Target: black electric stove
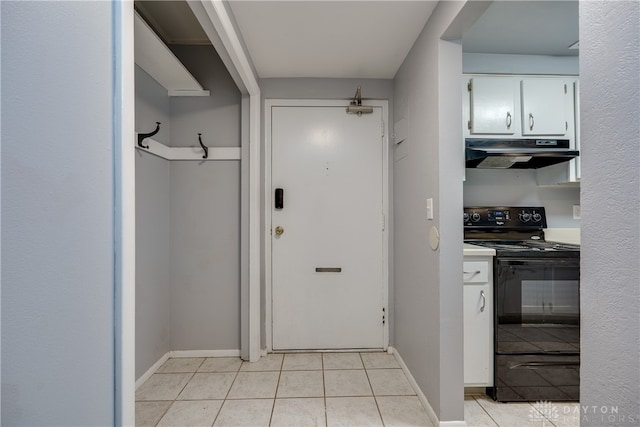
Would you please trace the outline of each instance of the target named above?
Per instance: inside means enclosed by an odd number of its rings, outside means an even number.
[[[494,266],[494,386],[486,390],[497,401],[579,401],[580,329],[580,260],[580,246],[544,241],[544,230],[547,226],[546,215],[543,207],[504,207],[468,207],[464,209],[464,234],[465,242],[495,249]]]
[[[465,207],[464,212],[464,236],[465,242],[495,249],[499,256],[570,257],[579,258],[580,249],[579,245],[551,242],[545,241],[544,230],[547,226],[546,215],[544,207]]]

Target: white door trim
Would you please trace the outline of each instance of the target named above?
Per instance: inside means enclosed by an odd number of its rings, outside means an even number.
[[[114,76],[113,121],[114,226],[114,340],[115,344],[114,357],[114,425],[131,426],[135,425],[135,270],[136,266],[135,251],[135,126],[134,63],[134,10],[132,1],[113,2],[113,21],[114,53],[113,72]]]
[[[350,100],[315,100],[293,99],[266,99],[265,104],[265,125],[264,146],[265,154],[264,169],[265,173],[264,192],[265,197],[264,214],[264,235],[265,277],[265,333],[267,352],[273,351],[272,338],[272,258],[271,235],[272,210],[273,196],[271,192],[272,183],[271,178],[272,167],[271,160],[272,152],[271,129],[271,113],[272,107],[281,106],[314,107],[328,106],[332,107],[341,106],[347,107]],[[383,177],[383,213],[385,221],[383,235],[383,303],[386,310],[386,319],[383,329],[383,337],[384,349],[387,349],[389,341],[389,309],[388,305],[389,295],[389,151],[388,124],[388,100],[366,100],[365,104],[382,108],[382,116],[381,131],[383,143],[382,173]]]

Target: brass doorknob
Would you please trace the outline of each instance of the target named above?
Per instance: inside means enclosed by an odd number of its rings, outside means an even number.
[[[284,228],[280,226],[277,226],[275,229],[275,234],[278,236],[282,235],[284,232]]]

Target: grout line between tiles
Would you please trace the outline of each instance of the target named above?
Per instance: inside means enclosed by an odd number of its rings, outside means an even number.
[[[499,423],[495,420],[484,406],[480,404],[476,396],[472,396],[475,402],[489,417],[496,425],[496,426],[501,427]]]
[[[324,412],[325,426],[328,426],[327,402],[326,389],[325,376],[324,355],[326,353],[321,353],[322,378],[323,384],[323,396]]]
[[[276,388],[273,399],[270,417],[268,425],[271,426],[273,418],[273,416],[275,408],[275,403],[278,393],[282,374],[282,370],[284,365],[284,362],[286,355],[285,353],[282,358],[282,360],[278,377]]]
[[[157,425],[168,412],[171,407],[175,401],[175,399],[173,402],[169,404],[162,414],[158,419],[154,425],[154,427],[157,426]]]

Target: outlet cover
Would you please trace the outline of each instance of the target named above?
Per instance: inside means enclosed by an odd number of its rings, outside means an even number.
[[[581,206],[579,205],[573,205],[573,219],[581,219]]]

